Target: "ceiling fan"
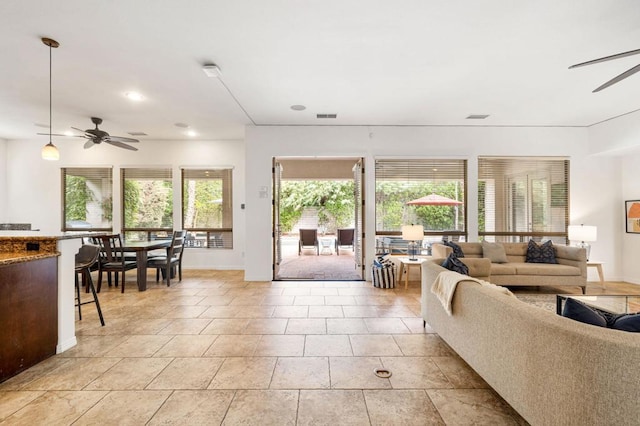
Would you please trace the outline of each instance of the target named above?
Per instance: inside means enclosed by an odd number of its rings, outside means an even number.
[[[630,51],[612,55],[589,61],[573,65],[568,68],[571,69],[579,67],[603,62],[607,61],[621,58],[638,54],[640,54],[640,49]],[[626,71],[603,84],[594,90],[593,89],[593,93],[598,92],[640,71],[640,63]]]
[[[139,149],[126,143],[137,143],[140,141],[132,138],[117,136],[112,136],[108,133],[98,128],[98,127],[103,121],[101,118],[91,117],[91,121],[95,124],[95,129],[91,129],[83,130],[78,128],[72,127],[72,129],[82,132],[84,135],[73,135],[76,137],[81,137],[87,139],[87,141],[84,145],[84,148],[87,149],[95,145],[103,143],[103,142],[111,145],[129,150],[136,151]],[[66,135],[55,135],[58,136],[68,136]]]

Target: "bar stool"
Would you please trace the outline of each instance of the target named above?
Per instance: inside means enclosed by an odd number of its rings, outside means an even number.
[[[81,247],[79,251],[75,256],[75,280],[76,298],[79,315],[79,320],[82,320],[81,309],[82,304],[95,303],[102,327],[105,324],[97,295],[91,276],[91,268],[97,261],[100,251],[100,247],[95,245],[86,244]],[[81,302],[80,293],[80,286],[78,278],[78,274],[82,274],[82,280],[91,291],[93,295],[93,300]]]

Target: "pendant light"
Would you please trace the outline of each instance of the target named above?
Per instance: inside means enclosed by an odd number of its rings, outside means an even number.
[[[43,159],[52,161],[59,160],[59,152],[56,146],[52,142],[52,57],[51,53],[53,48],[59,47],[59,43],[52,39],[46,37],[41,39],[45,45],[49,46],[49,85],[49,142],[42,148],[41,155]]]

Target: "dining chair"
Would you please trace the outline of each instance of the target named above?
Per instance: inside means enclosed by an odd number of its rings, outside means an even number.
[[[159,281],[160,271],[166,280],[167,286],[170,286],[170,282],[172,275],[172,271],[176,270],[180,282],[182,278],[182,270],[181,266],[184,249],[184,244],[186,235],[186,231],[174,231],[170,246],[168,247],[166,256],[158,256],[147,260],[147,268],[156,268],[156,281]]]
[[[99,292],[101,288],[103,272],[109,273],[115,273],[115,286],[118,287],[118,278],[120,272],[122,275],[122,279],[121,292],[124,293],[126,280],[125,275],[126,271],[137,268],[137,263],[133,260],[127,260],[123,248],[121,234],[113,234],[111,235],[105,235],[96,237],[100,245],[100,259],[99,274],[97,290]]]
[[[299,250],[298,255],[300,255],[303,248],[315,247],[318,256],[319,254],[319,245],[317,235],[317,229],[299,229]]]
[[[76,298],[79,316],[79,320],[82,320],[82,315],[81,306],[90,303],[95,303],[99,318],[102,326],[106,325],[105,324],[95,287],[94,286],[91,274],[92,267],[97,263],[100,253],[100,247],[96,245],[85,244],[80,247],[79,251],[75,256],[75,280]],[[81,275],[82,281],[91,292],[94,299],[82,302],[80,294],[80,285],[78,275]]]

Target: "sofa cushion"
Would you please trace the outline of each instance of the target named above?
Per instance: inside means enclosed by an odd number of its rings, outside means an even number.
[[[443,244],[447,246],[452,248],[453,252],[456,256],[458,258],[463,258],[464,254],[461,247],[457,244],[453,242],[445,240],[443,240]]]
[[[640,314],[625,314],[617,316],[615,320],[611,326],[611,328],[624,331],[635,332],[640,332]]]
[[[504,246],[500,243],[495,243],[484,241],[482,242],[483,256],[485,258],[489,258],[492,263],[507,263],[508,261],[505,250]]]
[[[510,265],[515,266],[516,274],[521,275],[557,276],[580,276],[581,272],[580,268],[574,266],[557,264],[531,263],[510,263]],[[492,274],[494,273],[493,270],[494,265],[492,265]]]
[[[562,312],[562,316],[588,324],[603,327],[607,327],[607,319],[598,311],[577,300],[571,298],[567,298]]]
[[[449,270],[465,275],[469,275],[469,270],[467,266],[454,254],[456,253],[451,253],[444,261],[441,266]]]
[[[498,275],[516,275],[516,264],[512,263],[507,263],[501,264],[491,263],[491,276]]]
[[[546,263],[557,264],[557,262],[555,254],[555,250],[551,241],[549,240],[539,246],[534,240],[530,240],[527,247],[526,262],[531,263]]]

